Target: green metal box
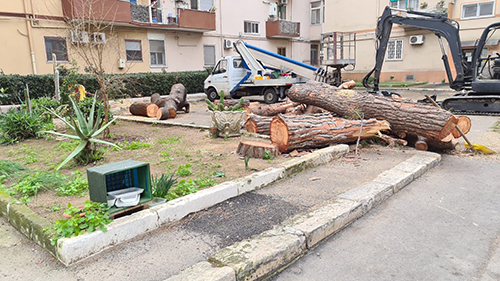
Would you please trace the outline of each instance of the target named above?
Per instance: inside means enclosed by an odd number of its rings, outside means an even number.
[[[89,187],[90,200],[96,202],[107,203],[107,192],[114,191],[131,187],[138,187],[144,189],[141,195],[138,205],[151,201],[152,195],[150,173],[149,163],[131,160],[123,161],[112,163],[87,169],[87,176]],[[119,208],[114,206],[109,209],[109,214],[133,207],[127,207]]]

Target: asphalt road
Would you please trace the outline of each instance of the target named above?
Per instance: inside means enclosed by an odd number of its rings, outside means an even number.
[[[500,162],[479,156],[469,157],[444,155],[441,164],[418,179],[339,233],[333,236],[271,280],[277,281],[310,280],[371,280],[480,280],[485,281],[500,280],[500,173]]]

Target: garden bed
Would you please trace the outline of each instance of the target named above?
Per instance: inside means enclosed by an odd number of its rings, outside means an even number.
[[[150,163],[151,175],[171,174],[175,173],[178,180],[190,183],[201,189],[244,176],[276,165],[286,160],[282,155],[271,160],[257,159],[250,159],[247,170],[244,160],[235,153],[240,139],[253,139],[247,136],[239,138],[210,138],[208,131],[201,129],[145,124],[120,120],[117,124],[110,127],[111,137],[109,141],[119,144],[125,149],[119,150],[106,148],[103,159],[99,161],[86,166],[78,166],[72,161],[59,171],[69,177],[77,171],[81,171],[80,178],[86,179],[86,168],[129,159]],[[23,164],[30,170],[24,173],[32,173],[36,171],[53,171],[57,165],[67,157],[77,144],[66,139],[42,138],[26,140],[16,145],[0,146],[1,159],[13,161]],[[52,222],[64,218],[62,214],[70,202],[74,206],[82,206],[85,200],[89,199],[88,191],[83,191],[83,194],[75,196],[58,196],[56,189],[46,190],[42,189],[36,196],[31,196],[27,206],[40,216]],[[4,185],[8,188],[16,184],[20,176],[5,179]]]

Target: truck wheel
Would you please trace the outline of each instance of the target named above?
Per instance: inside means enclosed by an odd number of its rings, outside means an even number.
[[[264,102],[268,104],[272,104],[277,102],[279,97],[275,89],[273,88],[267,88],[264,92],[263,97],[264,95]]]
[[[213,102],[215,100],[220,98],[217,92],[214,88],[210,88],[207,92],[207,96],[209,100]]]

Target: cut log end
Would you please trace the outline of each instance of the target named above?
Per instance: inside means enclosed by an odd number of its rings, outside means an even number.
[[[270,138],[272,143],[277,147],[280,152],[284,152],[287,151],[288,147],[289,140],[288,131],[288,127],[282,118],[276,117],[271,120],[270,129]]]
[[[465,116],[457,116],[458,120],[457,125],[464,134],[466,134],[470,131],[471,127],[471,121],[469,117]],[[452,132],[454,138],[460,138],[461,136],[460,132],[455,128]]]
[[[173,108],[167,108],[163,107],[165,108],[160,108],[157,113],[156,118],[158,120],[162,120],[175,118],[177,114],[176,115],[176,110]]]
[[[238,155],[245,156],[255,158],[263,159],[265,155],[276,157],[280,155],[280,153],[277,148],[273,145],[268,143],[252,141],[241,141],[238,146],[237,151]]]
[[[152,103],[148,105],[147,105],[146,109],[147,113],[147,116],[151,118],[155,118],[156,117],[159,110],[159,108],[156,104]]]

